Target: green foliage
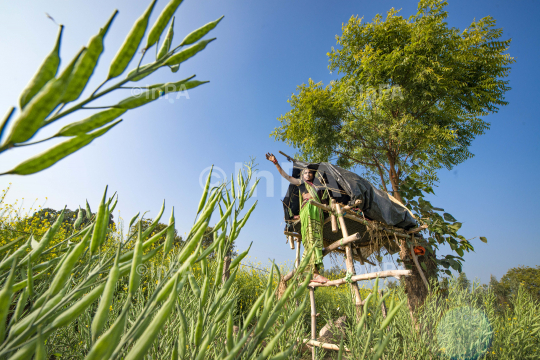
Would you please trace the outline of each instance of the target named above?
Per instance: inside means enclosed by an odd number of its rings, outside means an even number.
[[[492,286],[496,294],[505,301],[510,297],[516,295],[521,287],[539,301],[540,301],[540,266],[537,265],[536,268],[524,266],[521,266],[509,269],[506,274],[502,277],[500,281],[497,281],[495,277],[491,276],[490,286]]]
[[[121,122],[118,118],[127,111],[146,104],[168,93],[189,90],[207,82],[194,80],[190,81],[195,75],[180,81],[147,86],[141,95],[126,98],[115,105],[105,106],[106,110],[98,112],[84,119],[66,125],[53,136],[33,142],[29,142],[38,132],[60,119],[83,110],[93,109],[92,104],[103,99],[108,94],[124,88],[131,82],[137,81],[153,73],[161,67],[170,66],[173,73],[178,71],[178,65],[205,48],[207,44],[213,40],[201,40],[185,50],[185,45],[198,41],[214,28],[222,18],[206,25],[188,35],[180,45],[170,48],[173,35],[172,24],[167,36],[163,32],[181,2],[177,0],[171,0],[149,32],[147,44],[136,68],[129,72],[126,78],[100,91],[108,81],[124,73],[137,51],[147,31],[150,16],[157,1],[153,0],[143,15],[135,23],[114,58],[107,79],[86,98],[74,103],[80,97],[94,73],[104,49],[103,42],[118,11],[114,12],[106,24],[89,41],[61,72],[59,68],[60,60],[59,52],[63,33],[62,25],[54,47],[21,95],[19,114],[13,106],[1,122],[0,129],[0,153],[12,149],[66,136],[70,138],[21,163],[11,170],[0,174],[28,175],[44,170],[64,158],[86,146]],[[141,66],[142,61],[150,46],[158,47],[161,34],[168,45],[163,46],[153,62]],[[190,56],[182,56],[187,50]]]
[[[291,110],[279,118],[281,124],[271,135],[298,149],[305,160],[326,161],[336,155],[338,165],[348,168],[358,166],[364,169],[371,180],[377,179],[384,190],[389,182],[395,195],[399,200],[401,182],[408,176],[428,184],[437,181],[436,171],[441,168],[451,168],[474,155],[469,150],[470,143],[490,127],[483,117],[505,105],[504,94],[509,90],[507,78],[514,59],[506,54],[511,40],[500,40],[503,30],[495,27],[495,20],[489,16],[473,22],[463,31],[449,27],[445,21],[447,14],[444,9],[447,3],[441,0],[420,0],[416,15],[404,18],[394,9],[389,10],[385,19],[379,14],[370,22],[363,22],[363,18],[353,17],[343,27],[337,42],[339,47],[329,53],[330,71],[337,71],[343,76],[326,86],[311,81],[300,86],[290,100]]]
[[[474,251],[474,248],[470,241],[458,233],[463,223],[457,221],[451,214],[444,212],[444,209],[438,208],[433,206],[430,201],[426,200],[425,196],[429,194],[434,194],[432,186],[431,186],[409,177],[402,182],[401,190],[405,205],[414,213],[419,224],[427,226],[427,239],[426,250],[432,253],[442,244],[448,244],[452,250],[456,252],[458,256],[449,254],[440,259],[434,259],[447,275],[451,275],[449,268],[452,268],[458,272],[462,271],[463,256],[465,252]],[[482,241],[487,242],[484,237]]]

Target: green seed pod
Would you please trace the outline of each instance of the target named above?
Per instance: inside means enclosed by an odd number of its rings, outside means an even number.
[[[109,214],[113,213],[114,210],[118,202],[118,196],[117,196],[115,201],[111,207],[110,206],[108,213],[109,211]]]
[[[26,252],[26,250],[30,247],[30,243],[33,237],[33,235],[31,235],[27,243],[23,245],[7,258],[0,263],[0,270],[4,270],[10,267],[15,259],[22,257]],[[22,260],[25,262],[26,258]]]
[[[105,219],[106,213],[106,197],[108,186],[107,185],[105,190],[97,212],[96,217],[94,229],[92,234],[92,238],[90,248],[90,253],[95,254],[98,248],[102,241],[101,236],[103,235],[103,231],[104,223],[108,222],[109,218]]]
[[[141,66],[130,71],[126,77],[127,78],[134,82],[138,81],[148,76],[154,72],[158,69],[159,69],[159,66],[154,68],[151,72],[150,68],[154,67],[157,64],[155,62],[153,63],[146,64],[142,66]]]
[[[224,248],[224,243],[223,241],[220,245],[217,258],[216,258],[217,263],[216,270],[214,278],[215,278],[214,287],[216,287],[220,285],[222,280],[223,268],[224,264],[223,266],[224,260],[223,262],[224,254],[223,256]]]
[[[173,344],[173,348],[171,354],[171,360],[177,360],[179,359],[178,348],[178,342],[174,342]]]
[[[91,38],[87,46],[87,51],[79,58],[75,67],[69,78],[68,84],[61,101],[65,103],[71,102],[79,98],[85,88],[97,65],[99,59],[104,49],[103,40],[108,31],[108,30],[118,11],[116,10],[103,28],[95,36]]]
[[[47,150],[46,151],[23,162],[13,169],[5,173],[6,174],[29,175],[43,170],[53,165],[60,160],[66,157],[92,142],[96,138],[101,136],[122,121],[120,120],[102,129],[89,134],[81,135],[59,144]]]
[[[33,263],[43,252],[48,246],[50,242],[54,237],[61,226],[64,218],[64,213],[65,209],[63,209],[53,224],[42,237],[37,247],[30,252],[28,256]]]
[[[27,274],[27,288],[29,297],[33,297],[34,293],[34,284],[33,279],[34,281],[31,265],[31,261],[32,260],[28,259]],[[45,272],[46,271],[43,271],[43,275]]]
[[[194,45],[181,51],[167,59],[164,64],[170,66],[178,65],[187,60],[206,48],[209,43],[215,40],[215,38],[207,40],[204,40]]]
[[[142,234],[142,238],[143,240],[147,238],[153,231],[158,224],[163,214],[165,206],[165,200],[164,200],[161,208],[158,214],[150,225]]]
[[[249,218],[251,214],[255,208],[258,202],[257,200],[248,211],[244,217],[243,217],[238,226],[237,232],[239,233],[239,232],[245,224]]]
[[[148,20],[154,7],[156,0],[153,0],[143,14],[135,23],[112,61],[107,79],[115,78],[123,73],[134,56],[140,44],[148,25]]]
[[[151,259],[160,251],[163,246],[162,244],[146,254],[142,256],[142,264],[146,263],[147,262]],[[127,264],[120,267],[120,273],[119,277],[122,277],[130,273],[132,264]]]
[[[169,66],[172,72],[175,73],[179,70],[180,64],[176,64],[178,65],[173,65]]]
[[[35,134],[44,124],[45,119],[57,106],[60,102],[64,86],[63,82],[53,78],[39,91],[25,107],[20,114],[14,121],[11,131],[3,144],[9,144],[22,143],[32,138]]]
[[[201,291],[199,286],[197,283],[195,277],[191,274],[193,273],[189,273],[188,276],[188,278],[192,291],[196,298],[201,298]]]
[[[11,304],[11,300],[13,293],[13,286],[15,274],[15,269],[17,265],[17,258],[13,258],[11,266],[11,269],[7,279],[4,284],[3,288],[0,291],[0,344],[4,341],[6,326],[6,321],[9,310]]]
[[[38,328],[38,333],[36,343],[36,350],[34,360],[46,360],[48,359],[47,354],[45,347],[44,340],[42,334],[42,330],[40,325]]]
[[[92,216],[92,214],[90,206],[87,200],[86,201],[86,215],[88,220],[91,220]]]
[[[90,232],[88,231],[81,241],[69,254],[66,258],[58,272],[50,285],[49,289],[51,296],[53,296],[60,292],[60,291],[65,285],[70,275],[73,268],[86,248],[87,248],[90,237]]]
[[[232,308],[233,302],[234,304],[234,299],[231,299],[221,307],[220,311],[219,311],[214,319],[211,320],[215,323],[220,323],[227,315]]]
[[[51,328],[56,329],[66,326],[79,317],[93,302],[97,300],[102,293],[106,285],[102,284],[95,288],[89,293],[76,302],[76,303],[66,310],[59,315],[51,324]]]
[[[226,296],[235,279],[238,269],[237,267],[232,273],[221,289],[219,291],[215,297],[214,303],[210,312],[211,313],[212,313],[217,309],[217,305],[219,305],[219,301]]]
[[[404,300],[402,301],[390,311],[386,318],[381,325],[379,329],[380,330],[382,331],[383,330],[388,326],[394,317],[406,300]]]
[[[229,310],[229,314],[227,322],[226,335],[226,342],[227,350],[230,352],[232,349],[234,344],[233,333],[233,328],[234,326],[233,321],[233,317],[232,306]]]
[[[143,91],[140,95],[136,96],[132,96],[121,101],[121,102],[113,107],[123,109],[129,110],[127,109],[133,109],[147,104],[159,98],[165,92],[160,88]]]
[[[179,331],[178,342],[178,350],[179,350],[177,359],[174,360],[180,359],[183,360],[186,352],[187,342],[187,327],[186,327],[181,326]]]
[[[206,257],[217,247],[218,247],[225,238],[225,232],[222,232],[218,239],[214,240],[210,246],[204,250],[202,254],[197,258],[196,262],[201,261],[203,261],[202,265],[204,270],[204,273],[207,274],[207,264]]]
[[[157,57],[158,60],[162,59],[169,52],[172,42],[174,34],[174,24],[175,18],[173,15],[172,20],[172,21],[170,25],[166,36],[158,52]]]
[[[197,212],[197,214],[199,214],[203,208],[206,203],[206,201],[210,184],[210,182],[212,174],[213,169],[213,165],[212,165],[208,175],[203,194],[200,200]]]
[[[230,183],[231,183],[231,197],[232,195],[233,199],[236,199],[237,198],[235,190],[234,179],[234,177],[232,173],[231,175],[231,179],[232,179]]]
[[[110,328],[103,334],[91,348],[88,354],[85,358],[85,360],[98,360],[109,359],[120,340],[124,332],[126,322],[131,304],[131,296],[129,296],[124,305],[121,313]]]
[[[91,324],[92,338],[92,342],[95,343],[96,339],[100,335],[107,320],[109,315],[109,307],[111,306],[116,286],[117,281],[119,277],[119,267],[116,261],[111,269],[105,286],[105,291],[104,291],[99,303],[98,309],[97,309]]]
[[[79,205],[79,208],[77,218],[75,222],[74,223],[74,229],[78,230],[82,222],[84,217],[83,212]]]
[[[132,229],[131,228],[133,224],[136,220],[140,214],[140,212],[138,213],[134,216],[132,218],[130,221],[128,229]]]
[[[162,230],[158,233],[148,240],[144,242],[142,246],[143,252],[146,250],[153,244],[163,236],[169,229],[169,227],[166,227],[166,228]],[[133,257],[134,251],[132,250],[125,253],[121,256],[120,257],[120,261],[121,263],[125,262],[129,260]]]
[[[177,279],[180,275],[181,274],[177,273],[172,277],[167,281],[167,282],[162,288],[156,297],[155,302],[160,302],[166,299],[172,290],[172,289],[175,284],[179,285],[177,290],[178,292],[182,289],[184,285],[187,280],[187,276],[183,276],[182,280],[178,283],[177,284]]]
[[[260,180],[260,178],[258,178],[255,183],[252,187],[248,195],[247,199],[251,198],[253,195],[254,191],[255,191]]]
[[[148,49],[157,42],[164,30],[166,26],[169,22],[179,6],[182,2],[182,0],[170,0],[164,9],[160,14],[154,25],[151,29],[149,33],[147,42],[146,47]],[[174,17],[173,22],[174,24]],[[172,35],[171,38],[172,41]]]
[[[204,279],[203,284],[201,291],[201,307],[204,307],[206,304],[207,299],[208,301],[208,294],[210,290],[210,279],[207,274]]]
[[[191,240],[188,241],[184,246],[178,257],[179,262],[183,263],[190,255],[192,255],[193,250],[199,245],[200,245],[200,241],[206,230],[208,226],[208,222],[203,222],[196,233]]]
[[[129,282],[129,294],[134,296],[139,286],[141,276],[139,266],[142,262],[142,241],[141,237],[142,233],[141,226],[141,222],[139,222],[139,235],[137,240],[135,244],[133,259],[131,266],[131,272]]]
[[[19,103],[22,110],[28,103],[45,85],[49,81],[54,78],[58,70],[60,63],[60,56],[59,56],[61,40],[64,26],[61,24],[55,46],[51,53],[47,56],[38,71],[24,90],[21,95]]]
[[[25,236],[21,236],[12,241],[7,243],[7,244],[0,247],[0,253],[3,254],[7,254],[9,249],[21,242],[21,241],[25,239]]]
[[[29,258],[32,262],[36,260],[43,252],[48,246],[50,242],[54,237],[61,226],[64,218],[64,213],[65,209],[63,209],[53,224],[42,237],[36,248],[31,251],[28,256],[24,259]]]
[[[26,289],[20,294],[14,314],[11,321],[15,323],[19,320],[23,312],[28,299],[28,289]]]
[[[230,265],[230,269],[232,269],[236,267],[247,255],[252,245],[252,241],[250,244],[250,245],[247,250],[242,253],[233,260]]]
[[[163,260],[165,260],[168,254],[172,248],[174,239],[175,237],[175,229],[174,225],[175,221],[174,212],[174,208],[173,206],[171,213],[168,230],[167,229],[167,234],[164,247]]]
[[[209,23],[194,31],[187,35],[181,43],[180,46],[188,45],[192,44],[196,42],[203,37],[209,32],[216,27],[218,23],[222,20],[224,16],[223,16],[218,19]]]
[[[83,120],[69,124],[63,127],[55,136],[76,136],[80,135],[85,134],[101,127],[109,123],[125,113],[127,111],[124,109],[111,108],[97,113]]]
[[[196,348],[200,345],[202,334],[204,319],[203,309],[200,307],[199,309],[196,326],[195,326],[193,334],[193,342]]]
[[[33,295],[33,280],[41,278],[46,274],[51,272],[49,271],[51,267],[51,266],[50,266],[43,271],[33,276],[31,271],[29,272],[30,276],[31,277],[28,277],[24,280],[17,283],[13,285],[13,289],[14,293],[20,290],[28,288],[30,285],[30,292],[29,296],[32,297]]]
[[[67,291],[67,287],[64,287],[61,292],[55,295],[50,297],[48,301],[44,304],[42,308],[35,303],[32,312],[23,318],[11,328],[9,336],[9,340],[14,339],[22,333],[27,329],[31,322],[39,320],[58,304],[62,299]],[[48,290],[44,295],[46,299],[48,294]],[[34,319],[39,312],[40,316]]]
[[[128,109],[133,109],[144,105],[156,100],[161,96],[167,93],[173,92],[184,91],[189,90],[198,86],[210,82],[208,81],[189,81],[184,83],[180,86],[174,86],[165,84],[161,87],[157,88],[151,88],[143,92],[137,96],[132,96],[125,99],[120,102],[114,106],[115,108]]]
[[[209,345],[213,340],[215,336],[217,328],[216,323],[212,323],[210,326],[210,329],[207,334],[204,338],[201,344],[195,360],[201,360],[205,359],[205,355],[207,351],[210,347]]]
[[[174,286],[168,300],[161,308],[144,331],[138,340],[129,352],[125,358],[125,360],[143,359],[145,355],[167,321],[175,305],[177,298],[176,286]]]

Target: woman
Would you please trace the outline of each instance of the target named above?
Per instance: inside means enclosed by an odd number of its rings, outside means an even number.
[[[325,283],[329,280],[318,273],[323,263],[323,215],[321,209],[311,204],[309,200],[313,199],[320,203],[322,193],[317,189],[313,183],[314,173],[307,168],[303,170],[299,179],[289,176],[281,167],[273,154],[267,153],[266,157],[269,161],[273,162],[281,175],[292,184],[298,186],[301,195],[300,214],[293,217],[296,219],[301,219],[301,225],[302,242],[306,250],[313,247],[314,249],[311,260],[311,264],[313,271],[313,282],[321,283]]]

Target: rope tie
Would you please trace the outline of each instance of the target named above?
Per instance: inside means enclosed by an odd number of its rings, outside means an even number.
[[[345,281],[350,284],[352,283],[352,275],[354,275],[350,272],[348,270],[345,277]]]

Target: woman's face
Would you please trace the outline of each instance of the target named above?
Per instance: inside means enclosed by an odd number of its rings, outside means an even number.
[[[312,172],[308,170],[309,171],[304,171],[303,174],[303,179],[307,181],[312,181],[313,179],[313,174]]]

